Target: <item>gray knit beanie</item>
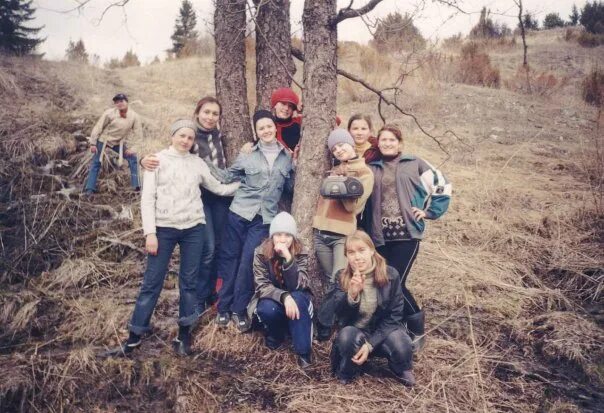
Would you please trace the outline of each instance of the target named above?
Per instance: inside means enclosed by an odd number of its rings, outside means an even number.
[[[331,152],[334,146],[340,143],[348,143],[354,148],[355,144],[354,140],[349,132],[346,129],[338,128],[333,130],[330,134],[328,138],[327,144]]]
[[[280,232],[289,234],[295,237],[297,236],[297,225],[292,215],[284,211],[277,214],[273,219],[270,225],[269,234],[271,237],[276,233],[280,233]]]
[[[178,119],[171,125],[170,130],[170,136],[173,136],[179,129],[184,128],[189,128],[193,130],[194,131],[196,131],[196,123],[189,119]]]

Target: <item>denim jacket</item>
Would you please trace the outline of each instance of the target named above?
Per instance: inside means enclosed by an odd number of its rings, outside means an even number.
[[[278,204],[284,189],[293,193],[294,177],[293,165],[291,156],[280,143],[281,149],[271,169],[265,157],[257,145],[254,146],[250,154],[240,153],[232,166],[225,170],[221,170],[217,168],[211,168],[213,173],[223,183],[230,183],[240,179],[241,184],[235,195],[230,207],[231,211],[245,219],[251,221],[255,215],[261,215],[264,224],[269,224],[278,212]]]

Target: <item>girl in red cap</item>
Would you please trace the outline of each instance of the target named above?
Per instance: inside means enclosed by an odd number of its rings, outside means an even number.
[[[299,97],[291,88],[280,88],[273,91],[271,98],[271,105],[272,111],[275,117],[277,128],[277,140],[283,144],[287,148],[291,151],[294,151],[299,142],[301,134],[301,128],[302,116],[297,113],[302,111],[299,108]]]

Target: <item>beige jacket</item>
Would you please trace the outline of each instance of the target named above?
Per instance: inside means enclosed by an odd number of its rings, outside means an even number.
[[[121,118],[118,108],[110,108],[104,112],[95,125],[91,132],[90,141],[90,145],[96,145],[97,141],[103,142],[110,146],[114,146],[122,143],[122,141],[132,133],[138,138],[142,138],[142,123],[139,115],[130,108],[126,113],[126,118]]]

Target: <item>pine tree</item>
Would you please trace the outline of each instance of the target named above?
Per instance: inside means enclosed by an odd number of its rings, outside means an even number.
[[[531,13],[528,12],[524,14],[523,19],[524,28],[527,30],[539,30],[539,24],[537,20],[535,19]]]
[[[378,22],[372,43],[379,51],[421,50],[425,48],[426,42],[418,28],[413,24],[413,16],[407,13],[403,15],[397,12],[393,13],[389,13],[386,17]]]
[[[127,51],[123,58],[121,62],[121,67],[141,66],[139,65],[141,65],[140,61],[137,56],[132,50],[128,50],[130,51]]]
[[[195,29],[196,23],[196,15],[190,0],[183,0],[180,8],[179,15],[176,20],[174,33],[171,37],[173,45],[173,48],[169,50],[176,55],[176,57],[180,56],[181,52],[189,42],[194,42],[197,38],[198,34]]]
[[[569,17],[569,25],[575,26],[579,23],[580,17],[577,6],[574,4],[573,4],[571,12],[571,14]]]
[[[604,2],[598,1],[594,1],[591,4],[588,0],[583,8],[581,14],[580,22],[585,28],[588,32],[596,34],[604,34]]]
[[[545,16],[543,23],[543,27],[546,29],[550,29],[558,27],[563,27],[565,24],[561,17],[560,17],[558,13],[550,13]]]
[[[88,63],[88,57],[89,57],[82,39],[81,39],[76,42],[69,40],[69,44],[66,50],[66,54],[67,60],[79,62],[84,63]]]
[[[3,52],[20,56],[30,54],[44,39],[34,37],[43,27],[32,28],[25,25],[34,19],[33,15],[36,9],[31,7],[33,0],[0,0],[0,52]]]

